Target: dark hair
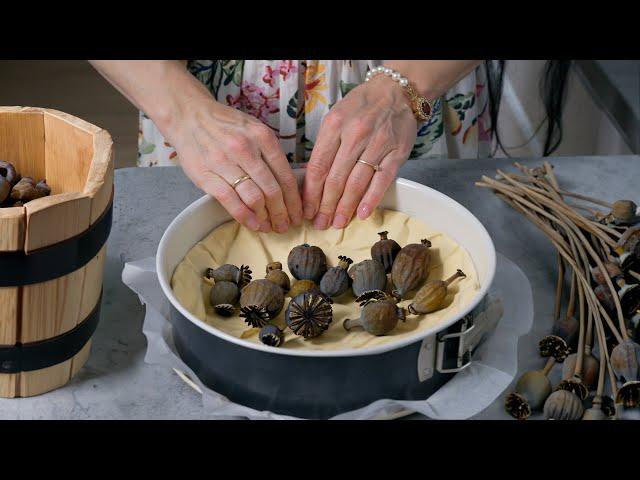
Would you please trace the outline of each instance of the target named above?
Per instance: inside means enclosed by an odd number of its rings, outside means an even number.
[[[571,65],[571,60],[548,60],[545,65],[544,72],[540,80],[540,91],[546,114],[546,136],[544,144],[543,156],[548,156],[556,150],[562,141],[562,112],[565,98],[568,73]],[[500,149],[509,156],[501,141],[497,126],[503,87],[505,60],[485,60],[487,75],[487,83],[489,99],[489,111],[491,122],[490,130],[492,137],[495,137],[496,144],[493,156]]]

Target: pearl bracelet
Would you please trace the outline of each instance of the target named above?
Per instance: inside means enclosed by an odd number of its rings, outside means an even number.
[[[365,82],[367,82],[377,75],[382,74],[389,77],[400,84],[405,90],[409,98],[414,116],[416,117],[419,122],[426,122],[431,118],[433,110],[433,102],[425,97],[420,96],[410,85],[408,79],[402,76],[399,72],[395,71],[390,68],[382,66],[378,66],[370,70],[366,73]]]
[[[407,87],[409,83],[408,79],[402,76],[399,72],[395,71],[387,67],[379,66],[369,70],[366,74],[365,81],[368,81],[376,75],[381,74],[381,73],[392,78],[395,81],[399,83],[402,87]]]

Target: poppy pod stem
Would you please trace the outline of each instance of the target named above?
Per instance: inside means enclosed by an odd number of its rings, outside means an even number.
[[[556,362],[556,359],[553,357],[549,357],[545,365],[542,370],[542,373],[546,376],[548,376],[548,372],[549,373]]]
[[[343,327],[346,331],[350,331],[353,327],[363,327],[361,319],[357,318],[359,319],[345,319],[343,323]]]
[[[445,284],[448,286],[454,281],[459,278],[466,278],[466,274],[460,269],[457,269],[456,273],[451,276],[447,279],[445,280]]]
[[[558,275],[557,279],[555,300],[554,307],[554,321],[557,322],[560,318],[561,306],[563,289],[564,279],[564,263],[561,256],[558,252],[557,257]]]

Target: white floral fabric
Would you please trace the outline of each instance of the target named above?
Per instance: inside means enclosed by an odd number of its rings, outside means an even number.
[[[308,161],[323,117],[333,105],[364,80],[367,71],[382,62],[370,60],[190,60],[185,67],[207,87],[218,101],[254,116],[270,127],[276,135],[289,161],[302,166]],[[491,147],[489,110],[485,68],[482,64],[435,102],[432,118],[419,126],[417,138],[410,157],[476,158],[489,156]],[[151,119],[141,112],[140,117],[138,166],[174,165],[178,163],[177,152],[164,138]]]

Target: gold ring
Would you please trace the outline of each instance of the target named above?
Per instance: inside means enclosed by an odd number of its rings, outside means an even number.
[[[360,159],[359,160],[358,158],[357,163],[361,163],[369,166],[373,168],[375,172],[381,170],[381,167],[378,165],[376,165]]]
[[[252,178],[248,175],[245,175],[238,178],[238,179],[234,181],[232,185],[231,185],[233,189],[237,189],[236,188],[238,185],[246,180],[248,180]]]

